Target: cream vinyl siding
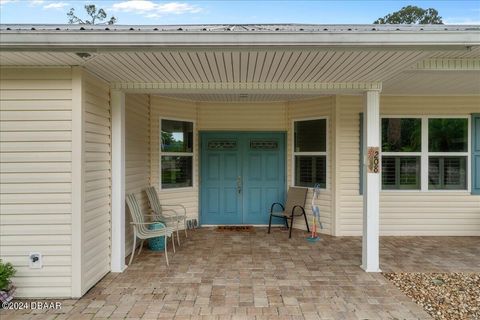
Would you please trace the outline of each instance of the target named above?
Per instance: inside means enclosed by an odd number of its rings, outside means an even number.
[[[106,274],[110,271],[111,213],[111,116],[109,87],[107,83],[85,72],[83,72],[83,86],[82,95],[84,106],[84,122],[83,126],[84,134],[84,190],[82,248],[83,252],[82,259],[82,292],[84,293],[94,285]]]
[[[194,121],[194,130],[196,130],[198,125],[197,118],[197,105],[193,102],[161,97],[151,95],[151,132],[150,136],[151,146],[151,164],[150,168],[151,176],[151,184],[156,187],[159,194],[160,201],[165,204],[181,204],[185,206],[189,218],[198,218],[198,207],[199,199],[198,184],[199,178],[198,161],[199,157],[198,152],[198,131],[195,131],[194,138],[193,184],[193,187],[173,189],[161,189],[160,184],[160,139],[160,118],[166,119]]]
[[[72,139],[72,73],[70,68],[26,69],[15,69],[1,68],[0,73],[1,80],[0,87],[0,183],[0,258],[13,264],[18,272],[13,280],[17,288],[16,297],[70,297],[72,281],[72,202],[71,187],[72,167],[71,161]],[[43,256],[43,269],[29,269],[28,257],[29,252],[40,252]]]
[[[287,179],[289,187],[294,185],[293,168],[293,121],[320,118],[322,117],[327,119],[327,174],[326,189],[321,189],[319,198],[314,203],[320,207],[320,220],[323,225],[323,229],[316,228],[320,233],[332,234],[332,230],[333,208],[332,204],[333,200],[332,195],[332,152],[333,148],[332,139],[332,129],[334,126],[332,115],[335,99],[334,97],[324,97],[316,99],[292,102],[288,103],[287,124],[288,122],[287,147]],[[307,196],[305,209],[307,214],[309,226],[312,226],[312,212],[311,203],[313,195],[313,189],[309,189]],[[294,226],[301,229],[306,229],[305,223],[302,219],[298,219]]]
[[[125,108],[126,112],[125,123],[125,137],[126,151],[125,159],[126,163],[125,171],[126,177],[125,186],[126,194],[134,193],[136,196],[145,215],[148,214],[149,207],[147,197],[144,191],[150,184],[150,105],[150,99],[148,95],[132,94],[127,94],[125,100]],[[133,229],[130,223],[132,220],[128,207],[126,208],[125,241],[126,245],[125,249],[127,257],[132,252],[133,238]]]
[[[380,197],[380,235],[451,235],[476,236],[480,235],[480,196],[474,196],[466,191],[457,191],[453,192],[445,191],[414,192],[402,191],[382,191]],[[338,96],[336,109],[337,122],[337,161],[336,172],[338,184],[337,190],[338,222],[338,229],[339,235],[361,235],[362,225],[362,198],[359,194],[359,114],[362,110],[362,96]],[[479,111],[480,97],[476,96],[436,97],[420,96],[416,97],[398,96],[380,96],[381,115],[467,115]]]
[[[286,131],[286,107],[285,103],[207,103],[203,102],[198,104],[198,130],[239,131]]]

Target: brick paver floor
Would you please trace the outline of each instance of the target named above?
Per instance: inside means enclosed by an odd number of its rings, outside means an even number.
[[[426,313],[380,274],[362,272],[359,266],[361,259],[361,238],[322,236],[321,241],[313,244],[306,242],[304,232],[295,230],[290,241],[286,232],[276,228],[269,236],[264,228],[256,228],[254,232],[217,231],[209,228],[190,231],[188,240],[182,239],[182,244],[175,254],[170,253],[170,267],[166,267],[163,254],[145,250],[123,274],[109,274],[80,300],[64,300],[62,310],[41,312],[1,311],[2,319],[100,319],[104,318],[157,319],[387,319],[431,319]],[[480,268],[480,237],[381,237],[381,266],[384,272],[429,272],[477,272]]]

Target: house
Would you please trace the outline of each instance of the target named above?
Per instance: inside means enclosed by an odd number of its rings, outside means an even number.
[[[1,164],[0,258],[13,262],[18,270],[16,281],[20,297],[80,297],[108,272],[123,272],[126,257],[132,250],[132,232],[125,209],[125,194],[135,193],[147,210],[146,196],[141,191],[154,184],[163,203],[182,203],[187,209],[189,218],[198,218],[201,225],[238,224],[266,225],[270,203],[283,200],[287,186],[311,187],[318,182],[322,189],[317,202],[321,212],[322,232],[332,236],[363,236],[363,269],[368,272],[379,272],[379,235],[480,236],[480,26],[439,25],[290,25],[92,26],[66,25],[2,25],[0,54]],[[42,268],[29,268],[29,253],[41,253]],[[306,203],[311,203],[311,190]]]

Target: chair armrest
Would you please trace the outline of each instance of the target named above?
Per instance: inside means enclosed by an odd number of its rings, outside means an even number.
[[[273,213],[273,210],[275,205],[279,205],[282,209],[283,211],[285,210],[283,205],[280,203],[273,203],[271,207],[270,213]]]
[[[151,225],[160,223],[162,222],[148,222],[142,223],[130,222],[131,225]]]
[[[183,210],[185,217],[187,213],[185,206],[184,206],[180,204],[162,204],[162,208],[165,207],[175,207],[180,208]],[[172,211],[176,213],[176,210],[174,209],[167,209],[164,211]]]
[[[166,209],[168,210],[162,210],[162,217],[168,219],[173,218],[177,219],[182,218],[182,219],[186,217],[187,216],[183,213],[173,210]]]
[[[306,213],[305,212],[304,207],[299,205],[295,205],[292,209],[292,213],[291,211],[292,217],[295,213],[295,209],[298,208],[300,208],[302,211],[301,215],[302,213],[302,215]]]

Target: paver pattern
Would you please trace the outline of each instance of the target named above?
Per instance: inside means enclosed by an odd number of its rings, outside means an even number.
[[[366,273],[359,267],[361,260],[361,237],[334,237],[323,235],[321,241],[313,244],[305,241],[306,233],[296,229],[289,241],[287,232],[275,228],[269,235],[265,228],[256,228],[254,232],[218,232],[209,227],[189,232],[189,238],[183,240],[175,255],[170,251],[170,267],[166,267],[163,253],[152,252],[146,249],[124,273],[107,275],[80,300],[63,300],[63,309],[37,312],[12,311],[0,311],[1,319],[124,319],[363,319],[432,319],[425,311],[380,274]],[[386,272],[425,272],[477,271],[480,266],[480,238],[470,237],[381,237],[381,267]]]

